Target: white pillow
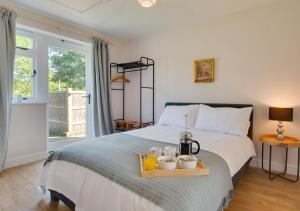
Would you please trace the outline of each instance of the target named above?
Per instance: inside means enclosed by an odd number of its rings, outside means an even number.
[[[189,128],[193,128],[195,123],[195,121],[197,114],[199,106],[200,105],[189,105],[185,106],[167,106],[161,116],[159,120],[158,125],[173,126],[181,127],[185,127],[185,116],[187,113],[187,127]]]
[[[217,132],[247,137],[248,131],[250,124],[249,120],[253,107],[238,108],[224,107],[214,108],[206,105],[200,104],[195,125],[195,128],[201,130]]]

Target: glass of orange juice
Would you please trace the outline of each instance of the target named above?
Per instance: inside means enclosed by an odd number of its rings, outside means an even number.
[[[144,161],[144,170],[147,171],[152,171],[156,169],[157,163],[157,158],[155,154],[156,153],[150,152],[147,155],[146,159]]]

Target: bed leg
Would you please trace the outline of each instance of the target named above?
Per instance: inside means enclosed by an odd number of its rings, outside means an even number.
[[[59,202],[59,199],[54,191],[50,191],[50,197],[52,202]]]
[[[75,203],[66,197],[64,195],[52,190],[49,190],[51,199],[51,202],[56,202],[54,203],[62,202],[73,211],[75,211],[75,207],[76,207]]]

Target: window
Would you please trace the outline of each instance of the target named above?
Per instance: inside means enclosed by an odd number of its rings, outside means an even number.
[[[35,77],[36,73],[36,58],[35,39],[33,34],[29,33],[21,32],[17,31],[16,40],[16,52],[14,72],[13,91],[13,95],[14,101],[25,101],[29,99],[33,99],[35,96],[35,87],[36,81]]]
[[[16,47],[19,49],[25,50],[32,49],[33,47],[33,39],[30,37],[23,36],[19,35],[16,35]]]

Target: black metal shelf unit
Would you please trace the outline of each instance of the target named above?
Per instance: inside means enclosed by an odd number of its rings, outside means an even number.
[[[139,86],[140,92],[140,119],[139,123],[141,128],[145,124],[154,124],[155,119],[154,115],[155,107],[154,109],[155,91],[155,67],[154,60],[146,57],[141,57],[139,61],[132,62],[126,63],[111,63],[110,66],[110,76],[112,76],[112,72],[115,71],[118,73],[123,75],[123,79],[124,77],[125,79],[126,73],[133,72],[139,72],[140,80],[140,88]],[[142,102],[143,98],[143,89],[148,89],[152,90],[152,121],[150,122],[143,122],[143,106]],[[152,86],[143,86],[143,71],[147,71],[148,70],[152,70]],[[122,119],[116,119],[119,120],[125,120],[125,84],[124,81],[122,84],[122,88],[112,88],[113,91],[122,91],[123,110],[122,111]]]

